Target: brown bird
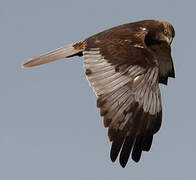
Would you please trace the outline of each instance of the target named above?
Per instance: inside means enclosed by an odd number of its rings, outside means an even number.
[[[39,65],[60,59],[75,56],[83,56],[87,79],[97,95],[97,107],[100,108],[100,114],[104,120],[104,126],[108,128],[108,135],[112,145],[110,155],[112,161],[115,162],[120,152],[120,165],[125,168],[131,152],[132,158],[137,163],[140,159],[142,151],[149,151],[151,147],[153,136],[160,128],[162,119],[162,110],[159,83],[167,85],[168,77],[175,77],[170,45],[175,34],[173,26],[169,22],[154,20],[145,20],[137,22],[121,25],[104,31],[79,42],[62,47],[43,55],[31,58],[21,66],[24,68]]]

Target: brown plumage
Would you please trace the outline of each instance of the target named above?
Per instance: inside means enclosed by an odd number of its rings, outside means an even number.
[[[142,151],[149,151],[153,140],[153,135],[160,129],[162,118],[161,97],[158,83],[167,84],[168,77],[175,77],[170,45],[175,34],[172,25],[164,21],[150,20],[145,20],[137,22],[121,25],[102,32],[77,43],[65,46],[38,57],[33,57],[23,64],[23,67],[29,67],[42,64],[66,57],[71,57],[76,55],[83,56],[84,60],[84,66],[86,70],[86,75],[97,96],[97,107],[100,108],[100,114],[104,120],[104,126],[108,128],[108,135],[112,144],[110,156],[112,161],[115,161],[120,152],[120,163],[122,167],[125,167],[131,153],[132,159],[137,162],[140,160]]]

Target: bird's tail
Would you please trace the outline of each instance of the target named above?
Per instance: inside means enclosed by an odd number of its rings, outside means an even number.
[[[39,65],[47,63],[60,59],[77,55],[82,55],[82,52],[84,48],[84,43],[85,42],[81,41],[74,44],[67,45],[63,47],[57,49],[49,52],[45,54],[38,56],[36,56],[32,57],[22,64],[22,68],[25,68]]]

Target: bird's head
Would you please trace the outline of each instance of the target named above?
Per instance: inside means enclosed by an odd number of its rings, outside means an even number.
[[[160,40],[165,42],[168,43],[169,46],[171,44],[173,39],[175,35],[175,32],[173,26],[169,23],[164,21],[160,23],[162,23],[162,26],[161,31],[159,35]]]
[[[175,32],[173,26],[169,23],[165,21],[155,21],[158,23],[154,23],[149,29],[149,33],[148,33],[146,41],[147,41],[147,44],[162,43],[167,43],[169,45],[171,44],[173,39],[175,35]]]

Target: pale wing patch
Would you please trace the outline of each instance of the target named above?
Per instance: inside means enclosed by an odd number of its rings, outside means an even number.
[[[98,96],[109,93],[118,89],[126,84],[130,81],[134,79],[137,75],[144,71],[144,69],[139,67],[140,66],[133,66],[133,69],[129,66],[123,66],[123,65],[117,70],[115,66],[108,62],[100,53],[98,48],[91,48],[90,51],[85,51],[83,52],[84,60],[84,66],[86,70],[87,79],[88,79],[96,94]]]
[[[158,68],[150,68],[145,74],[145,76],[143,75],[136,77],[137,78],[133,81],[139,81],[140,79],[140,83],[138,82],[137,83],[136,89],[134,90],[135,94],[135,100],[140,104],[138,105],[142,105],[145,112],[149,112],[148,113],[153,115],[161,111],[161,102],[160,91],[158,83]]]
[[[88,51],[83,51],[84,61],[84,65],[86,72],[87,78],[95,92],[98,97],[103,97],[101,98],[107,100],[107,102],[103,108],[102,107],[101,115],[107,114],[107,118],[111,118],[117,112],[119,118],[121,113],[134,101],[138,102],[140,107],[141,105],[144,111],[149,113],[153,115],[161,110],[160,93],[157,81],[158,72],[158,68],[149,68],[147,71],[143,68],[139,66],[135,65],[134,66],[130,65],[122,65],[116,68],[116,66],[108,62],[100,53],[99,48],[92,48]],[[120,108],[120,111],[114,110]],[[126,101],[129,100],[128,104]],[[105,108],[107,109],[107,113],[106,112]]]

